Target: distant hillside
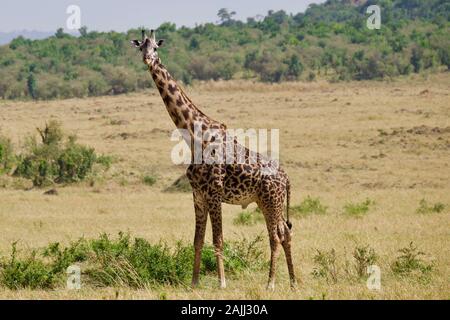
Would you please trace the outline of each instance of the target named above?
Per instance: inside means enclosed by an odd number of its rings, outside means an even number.
[[[10,41],[19,36],[23,36],[24,38],[33,39],[44,39],[49,37],[53,35],[55,33],[51,32],[48,32],[28,30],[18,30],[20,31],[4,32],[0,32],[0,45],[8,44]]]
[[[342,80],[379,79],[428,70],[437,70],[450,67],[450,2],[445,0],[422,1],[418,0],[329,0],[323,4],[310,6],[306,12],[290,16],[283,11],[271,11],[262,19],[248,18],[246,22],[233,20],[233,14],[225,10],[220,13],[221,24],[206,23],[193,28],[177,27],[171,23],[164,23],[157,29],[157,37],[166,39],[165,46],[160,51],[160,57],[175,77],[188,84],[195,80],[246,78],[269,82],[300,80],[312,81],[317,77],[338,81]],[[128,44],[130,39],[139,38],[140,30],[134,29],[125,33],[89,31],[82,27],[80,37],[74,37],[58,30],[55,35],[43,40],[31,40],[19,37],[0,47],[0,97],[8,99],[46,99],[93,96],[131,92],[152,86],[152,80],[146,73],[138,52]],[[380,30],[369,30],[366,26],[366,7],[375,3],[381,6],[382,26]]]

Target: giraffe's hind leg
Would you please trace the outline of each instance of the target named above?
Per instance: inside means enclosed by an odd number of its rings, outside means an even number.
[[[283,227],[285,231],[285,237],[281,244],[282,244],[285,253],[288,270],[290,279],[290,285],[293,290],[296,286],[296,279],[293,264],[291,250],[291,234],[289,229],[286,223],[283,222]]]
[[[194,248],[195,252],[194,259],[193,273],[192,282],[192,287],[196,287],[199,282],[199,278],[201,258],[201,254],[204,243],[206,227],[207,219],[207,213],[206,209],[205,204],[202,197],[194,192],[194,204],[196,225],[195,227]]]
[[[261,189],[261,193],[257,202],[265,217],[270,242],[271,252],[271,258],[269,276],[267,289],[273,290],[275,286],[276,265],[280,250],[280,244],[282,245],[285,252],[291,282],[291,286],[293,286],[295,282],[295,278],[291,252],[291,236],[289,228],[283,216],[284,210],[285,188],[285,184],[281,181],[277,179],[271,179],[269,178],[264,181]]]
[[[267,290],[274,290],[275,286],[276,268],[277,261],[280,251],[280,245],[283,239],[280,239],[280,235],[278,231],[278,225],[277,220],[281,213],[281,209],[275,208],[270,204],[269,205],[262,203],[258,203],[259,208],[261,209],[264,215],[268,232],[271,252],[269,274],[267,286]]]

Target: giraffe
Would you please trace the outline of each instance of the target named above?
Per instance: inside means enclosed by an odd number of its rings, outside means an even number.
[[[234,153],[233,161],[225,163],[218,161],[207,163],[203,160],[199,163],[192,161],[187,168],[186,175],[192,187],[195,216],[194,257],[192,281],[192,288],[198,286],[201,260],[201,254],[204,242],[208,214],[211,220],[214,247],[217,264],[217,271],[220,288],[226,288],[223,258],[222,203],[241,205],[244,209],[251,203],[256,203],[263,213],[269,237],[271,253],[269,276],[266,289],[273,290],[275,286],[275,278],[277,258],[280,252],[280,245],[284,249],[290,280],[291,287],[295,289],[296,281],[291,252],[291,231],[292,225],[289,218],[290,182],[287,174],[275,162],[256,152],[249,149],[242,145],[233,136],[231,148]],[[207,116],[195,105],[169,73],[161,62],[157,50],[162,45],[164,40],[155,41],[155,30],[151,30],[149,38],[142,29],[142,40],[132,40],[131,43],[141,51],[144,64],[146,64],[172,120],[178,129],[182,129],[188,133],[191,155],[194,160],[194,152],[193,143],[200,143],[203,149],[207,143],[214,143],[223,149],[227,147],[226,125]],[[208,139],[199,141],[195,133],[195,125],[200,125],[203,132],[215,132],[207,135]],[[285,198],[287,203],[286,208],[286,221],[283,216]],[[241,162],[236,161],[240,155],[245,160]]]

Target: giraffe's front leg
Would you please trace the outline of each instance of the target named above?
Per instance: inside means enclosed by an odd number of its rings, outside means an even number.
[[[201,197],[194,192],[194,198],[195,218],[196,222],[194,242],[194,248],[195,252],[194,259],[193,272],[192,283],[192,287],[198,286],[199,280],[200,269],[201,259],[201,254],[204,243],[207,219],[207,213],[204,202]]]
[[[218,276],[220,284],[220,288],[226,288],[226,283],[224,270],[223,255],[223,243],[222,220],[222,215],[221,204],[220,200],[214,200],[209,202],[208,203],[210,216],[211,220],[213,236],[213,243],[215,248],[215,252],[217,263]]]

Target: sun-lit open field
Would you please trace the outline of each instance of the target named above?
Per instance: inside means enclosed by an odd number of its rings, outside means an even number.
[[[169,299],[191,298],[272,299],[450,299],[450,289],[450,74],[444,73],[425,78],[421,76],[389,82],[354,82],[333,84],[322,82],[269,85],[246,82],[223,82],[202,84],[187,90],[193,101],[208,115],[227,124],[229,128],[280,128],[280,160],[292,180],[291,206],[299,205],[307,196],[318,197],[328,208],[327,214],[294,219],[293,251],[295,267],[300,282],[297,291],[290,291],[284,255],[280,255],[276,288],[274,292],[265,291],[268,270],[228,278],[228,289],[218,290],[214,276],[202,277],[200,288],[195,290],[183,287],[162,287],[157,289],[101,288],[86,286],[76,292],[61,288],[54,290],[10,290],[0,287],[0,298],[89,298],[102,299],[127,298],[158,298],[162,293]],[[17,148],[24,142],[22,138],[52,118],[61,121],[64,129],[77,135],[80,142],[94,147],[100,153],[115,155],[117,160],[105,176],[93,182],[58,188],[58,196],[43,196],[44,189],[26,190],[12,178],[1,176],[0,203],[0,254],[9,254],[12,242],[18,240],[21,248],[40,248],[52,241],[68,242],[83,236],[87,238],[95,237],[104,232],[115,235],[122,230],[155,242],[161,239],[173,243],[180,239],[192,242],[194,231],[194,213],[191,194],[162,192],[184,172],[184,167],[172,165],[170,152],[175,143],[169,140],[174,127],[156,90],[152,89],[144,93],[107,97],[44,102],[0,102],[0,133],[12,138]],[[364,280],[357,281],[342,276],[335,285],[312,276],[315,251],[335,249],[340,261],[350,258],[353,250],[358,244],[371,246],[379,256],[378,264],[381,269],[381,291],[369,291]],[[422,258],[435,264],[427,282],[414,276],[398,277],[391,272],[390,265],[399,254],[398,250],[409,245],[412,240],[426,255]],[[226,240],[238,238],[243,234],[252,237],[261,233],[266,237],[266,228],[261,222],[251,226],[234,225],[233,220],[242,209],[236,206],[223,205],[224,236]],[[361,202],[367,198],[375,202],[367,214],[360,218],[344,216],[342,207],[349,202]],[[416,213],[422,198],[431,204],[438,202],[445,204],[444,212],[423,214]],[[145,174],[157,175],[156,185],[148,186],[141,182]],[[211,243],[211,232],[208,225],[207,242]]]

